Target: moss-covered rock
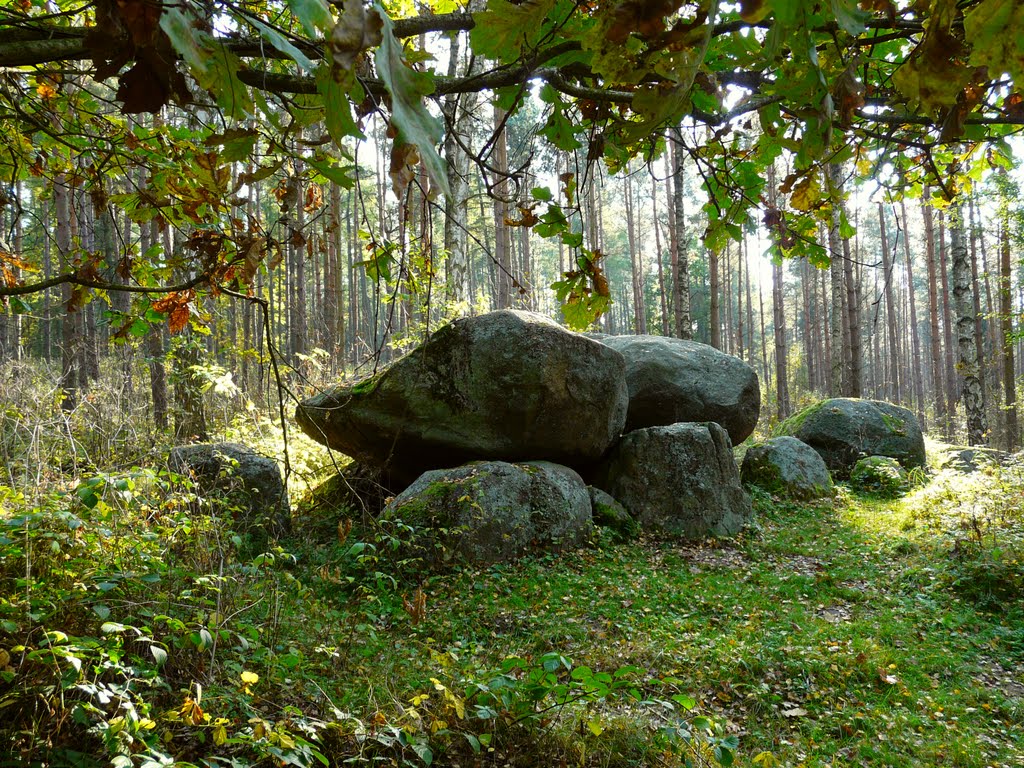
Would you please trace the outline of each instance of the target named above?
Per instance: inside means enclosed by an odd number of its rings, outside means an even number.
[[[701,538],[710,535],[729,535],[739,531],[751,513],[751,500],[742,488],[728,435],[716,422],[682,423],[638,430],[627,434],[611,452],[596,474],[594,484],[620,501],[643,528],[694,538]]]
[[[893,498],[905,494],[910,486],[908,473],[895,458],[884,456],[868,456],[857,461],[850,474],[850,485],[860,492],[875,494],[882,497]]]
[[[801,500],[807,500],[831,496],[833,492],[832,479],[822,458],[813,448],[792,436],[780,436],[750,447],[744,456],[741,471],[741,479],[745,485],[756,486],[773,494]]]
[[[756,371],[744,361],[708,345],[689,340],[646,335],[604,336],[601,342],[622,354],[626,362],[626,379],[629,391],[629,404],[625,432],[631,432],[645,427],[667,425],[680,422],[715,422],[725,428],[734,444],[740,443],[753,432],[760,414],[760,388]]]
[[[291,510],[288,496],[278,464],[274,459],[257,453],[249,447],[236,443],[224,442],[181,446],[172,449],[168,458],[168,465],[172,472],[190,477],[200,495],[217,499],[219,508],[230,512],[233,517],[233,528],[243,539],[246,553],[264,552],[270,538],[284,535],[291,530]]]
[[[592,507],[592,514],[595,525],[608,529],[611,533],[614,540],[621,543],[634,539],[639,535],[640,527],[636,520],[621,503],[604,491],[593,486],[588,486]]]
[[[475,460],[517,461],[543,459],[581,467],[597,461],[620,435],[625,422],[628,399],[622,355],[598,342],[570,332],[540,314],[505,310],[458,320],[438,330],[427,342],[372,378],[355,384],[335,387],[300,403],[295,414],[299,425],[311,437],[374,468],[387,467],[395,481],[409,483],[425,470],[455,466]]]
[[[780,424],[775,431],[776,436],[790,435],[811,446],[822,458],[827,466],[838,478],[848,478],[853,467],[859,459],[868,456],[887,456],[895,459],[905,468],[922,467],[925,463],[925,447],[922,431],[915,415],[907,409],[886,402],[851,398],[833,398],[813,405]]]
[[[508,561],[534,550],[556,551],[581,545],[588,540],[593,528],[590,497],[582,478],[570,468],[546,462],[509,463],[505,462],[479,462],[452,469],[427,471],[385,507],[381,517],[382,524],[400,524],[405,531],[405,556],[421,559],[428,568],[434,569],[459,561],[480,565]]]

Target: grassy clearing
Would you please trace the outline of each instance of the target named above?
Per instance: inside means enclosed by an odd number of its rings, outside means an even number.
[[[668,766],[723,763],[800,766],[1024,766],[1024,485],[1019,468],[974,476],[940,475],[902,500],[863,498],[844,490],[828,503],[794,505],[757,495],[754,524],[735,540],[690,544],[650,537],[623,546],[601,537],[588,550],[444,576],[425,576],[391,554],[395,531],[338,527],[339,509],[313,504],[299,508],[295,536],[252,561],[239,559],[227,512],[154,465],[112,473],[52,473],[29,492],[0,488],[0,723],[0,765],[319,765],[323,764]],[[265,426],[234,436],[274,443],[280,436]],[[301,478],[313,473],[313,459],[300,455]]]

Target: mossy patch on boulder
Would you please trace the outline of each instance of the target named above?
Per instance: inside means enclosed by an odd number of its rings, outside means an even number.
[[[909,475],[896,459],[885,456],[871,456],[860,459],[854,466],[850,475],[850,484],[858,491],[888,498],[894,498],[906,493],[910,486]]]
[[[792,436],[780,436],[750,447],[745,453],[741,469],[741,479],[745,485],[756,486],[776,495],[802,500],[806,500],[831,496],[833,492],[832,480],[824,461],[813,448]]]

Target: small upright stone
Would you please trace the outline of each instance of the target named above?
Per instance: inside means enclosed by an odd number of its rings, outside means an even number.
[[[285,486],[277,462],[238,443],[223,442],[218,443],[186,445],[173,448],[168,456],[168,465],[172,472],[190,476],[202,496],[218,495],[234,513],[234,528],[240,534],[249,538],[251,547],[263,548],[269,536],[277,537],[289,532],[291,528],[290,504]]]

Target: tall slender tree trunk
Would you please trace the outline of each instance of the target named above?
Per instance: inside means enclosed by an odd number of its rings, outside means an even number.
[[[630,252],[632,297],[633,301],[633,322],[634,332],[640,334],[647,334],[643,266],[642,255],[638,249],[636,228],[635,205],[633,192],[632,177],[627,168],[627,172],[624,182],[624,198],[628,247]]]
[[[971,265],[964,230],[962,203],[956,199],[949,208],[949,227],[951,246],[952,277],[955,308],[958,351],[958,362],[962,383],[962,396],[966,412],[968,445],[979,445],[986,442],[988,429],[986,421],[984,392],[979,375],[978,351],[976,344],[974,303],[972,293],[972,282]]]
[[[506,111],[494,105],[492,116],[494,129],[497,133],[492,157],[496,175],[494,186],[493,215],[495,233],[494,262],[496,273],[496,308],[503,309],[512,307],[514,299],[513,286],[514,282],[509,228],[505,222],[508,217],[508,181],[506,175],[508,168],[507,141],[504,125]]]
[[[893,286],[894,277],[893,268],[895,260],[889,250],[889,246],[884,207],[881,201],[878,206],[884,280],[884,289],[886,308],[887,326],[887,352],[892,382],[892,389],[895,402],[902,403],[902,384],[900,376],[900,362],[902,358],[897,330],[896,305]]]
[[[1018,446],[1020,438],[1018,423],[1016,399],[1016,371],[1014,357],[1011,255],[1008,213],[1004,209],[1000,238],[1000,265],[998,287],[1000,307],[999,313],[1002,359],[1002,376],[1004,392],[1005,430],[1004,441],[1008,450],[1013,451]]]
[[[165,327],[163,323],[149,327],[146,337],[146,347],[147,365],[149,372],[150,390],[154,426],[160,431],[164,431],[169,427],[168,414],[169,410],[168,405],[167,378],[165,363]],[[158,237],[157,223],[154,221],[142,226],[141,237],[141,249],[144,254],[154,245]]]
[[[720,294],[721,288],[719,274],[719,254],[713,249],[708,249],[708,255],[710,284],[709,289],[709,321],[710,345],[717,349],[722,349],[722,343],[720,309]]]
[[[953,325],[952,294],[950,289],[949,272],[949,260],[945,240],[945,215],[940,211],[939,216],[939,264],[941,287],[941,310],[943,337],[944,363],[944,384],[946,395],[947,412],[946,431],[947,436],[952,437],[957,404],[960,394],[957,383],[958,379],[955,367],[955,359]]]
[[[828,232],[830,264],[831,312],[829,327],[831,340],[830,361],[831,378],[829,394],[834,397],[847,392],[845,384],[848,379],[846,368],[846,361],[848,345],[844,339],[844,315],[843,310],[844,288],[843,252],[840,227],[841,221],[841,210],[838,204],[833,207],[832,217]],[[830,163],[829,170],[832,187],[837,191],[841,189],[842,171],[840,164]]]
[[[981,304],[981,297],[977,240],[978,233],[975,223],[975,210],[974,195],[972,194],[968,200],[969,208],[969,232],[971,271],[971,290],[974,315],[975,345],[979,362],[978,375],[982,391],[985,395],[986,408],[991,401],[986,386],[986,375],[985,366],[979,363],[985,356],[985,337],[983,327],[983,318]]]
[[[940,331],[940,311],[938,293],[938,279],[936,266],[935,239],[933,212],[930,203],[930,189],[926,186],[922,200],[922,212],[924,221],[929,308],[929,319],[931,358],[931,375],[937,418],[944,426],[948,416],[947,402],[945,394],[943,362]]]
[[[685,185],[684,181],[685,165],[685,153],[683,149],[681,130],[675,126],[671,131],[673,142],[672,156],[673,160],[673,209],[672,224],[673,303],[676,337],[683,339],[692,339],[692,326],[690,300],[688,252],[685,235],[686,226],[685,215]]]
[[[661,227],[657,206],[658,198],[658,192],[656,182],[652,175],[652,211],[654,226],[655,242],[661,316],[661,329],[662,335],[667,337],[671,335],[670,326],[670,316],[668,302],[668,294],[665,276],[664,253],[662,248]]]
[[[910,247],[908,232],[908,223],[905,202],[901,199],[900,203],[902,224],[901,230],[907,274],[911,345],[913,356],[911,363],[907,368],[913,381],[918,418],[923,429],[927,428],[925,413],[923,385],[923,368],[924,362],[922,357],[916,307],[915,288],[913,273],[913,257]]]

